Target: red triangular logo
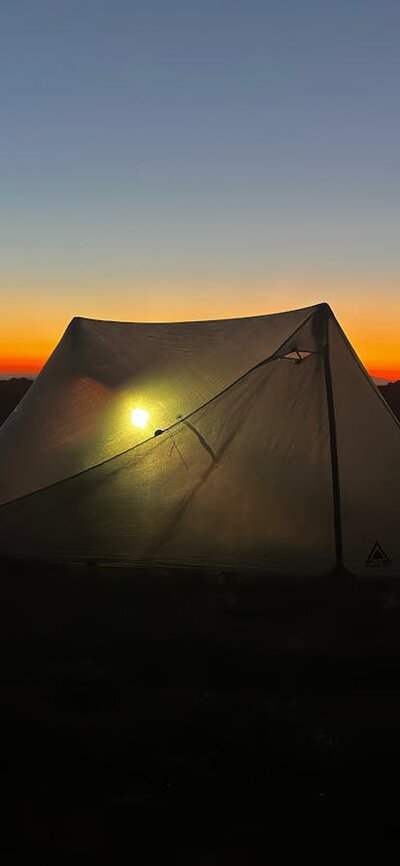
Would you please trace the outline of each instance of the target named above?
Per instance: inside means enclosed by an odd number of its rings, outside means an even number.
[[[365,566],[370,567],[378,567],[391,566],[392,563],[380,544],[376,541],[371,550],[369,554],[365,563]]]

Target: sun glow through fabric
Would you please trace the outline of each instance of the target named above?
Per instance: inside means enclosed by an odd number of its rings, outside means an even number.
[[[137,408],[132,411],[131,416],[131,420],[133,425],[141,429],[145,428],[147,424],[149,415],[147,411],[141,408]]]
[[[365,371],[327,304],[258,317],[181,323],[124,323],[74,318],[20,406],[0,428],[0,558],[4,558],[171,568],[180,567],[234,572],[289,577],[331,574],[337,566],[361,577],[400,576],[400,538],[398,528],[400,461],[399,424]]]

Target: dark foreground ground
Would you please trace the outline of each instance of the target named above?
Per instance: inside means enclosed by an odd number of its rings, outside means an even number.
[[[398,835],[400,799],[400,591],[395,586],[359,583],[344,576],[273,584],[238,576],[131,572],[127,569],[12,567],[3,562],[0,586],[1,741],[2,851],[47,857],[54,863],[83,854],[146,863],[218,864],[285,863],[306,857],[308,862],[345,862],[370,855],[389,863],[389,846]]]
[[[81,857],[145,864],[255,864],[360,862],[372,858],[381,863],[397,862],[400,819],[400,588],[396,584],[355,581],[341,575],[317,580],[280,580],[277,584],[238,576],[207,577],[195,574],[145,574],[122,569],[16,566],[0,562],[0,852],[5,863],[19,857],[58,863]],[[0,423],[29,387],[28,381],[0,382]],[[400,416],[400,383],[381,390]]]

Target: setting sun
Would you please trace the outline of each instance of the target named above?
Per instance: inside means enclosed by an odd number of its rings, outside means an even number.
[[[141,408],[137,408],[132,411],[131,416],[131,420],[133,425],[141,429],[145,428],[147,424],[149,415],[147,411]]]

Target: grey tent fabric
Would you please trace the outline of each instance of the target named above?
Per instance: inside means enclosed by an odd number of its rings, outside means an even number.
[[[74,319],[30,391],[0,431],[0,555],[73,561],[92,560],[154,566],[175,566],[262,571],[277,574],[324,574],[340,563],[358,575],[400,573],[400,543],[396,513],[400,489],[400,427],[359,362],[327,304],[286,313],[214,322],[163,324],[113,323]],[[145,429],[132,427],[132,411],[139,406],[149,414]]]
[[[102,322],[80,319],[74,319],[31,389],[0,432],[0,503],[40,488],[116,454],[144,439],[143,434],[133,428],[130,419],[130,411],[137,403],[150,410],[149,431],[169,427],[180,415],[184,416],[198,408],[263,359],[272,355],[311,314],[308,309],[285,314],[214,322],[149,324]]]

